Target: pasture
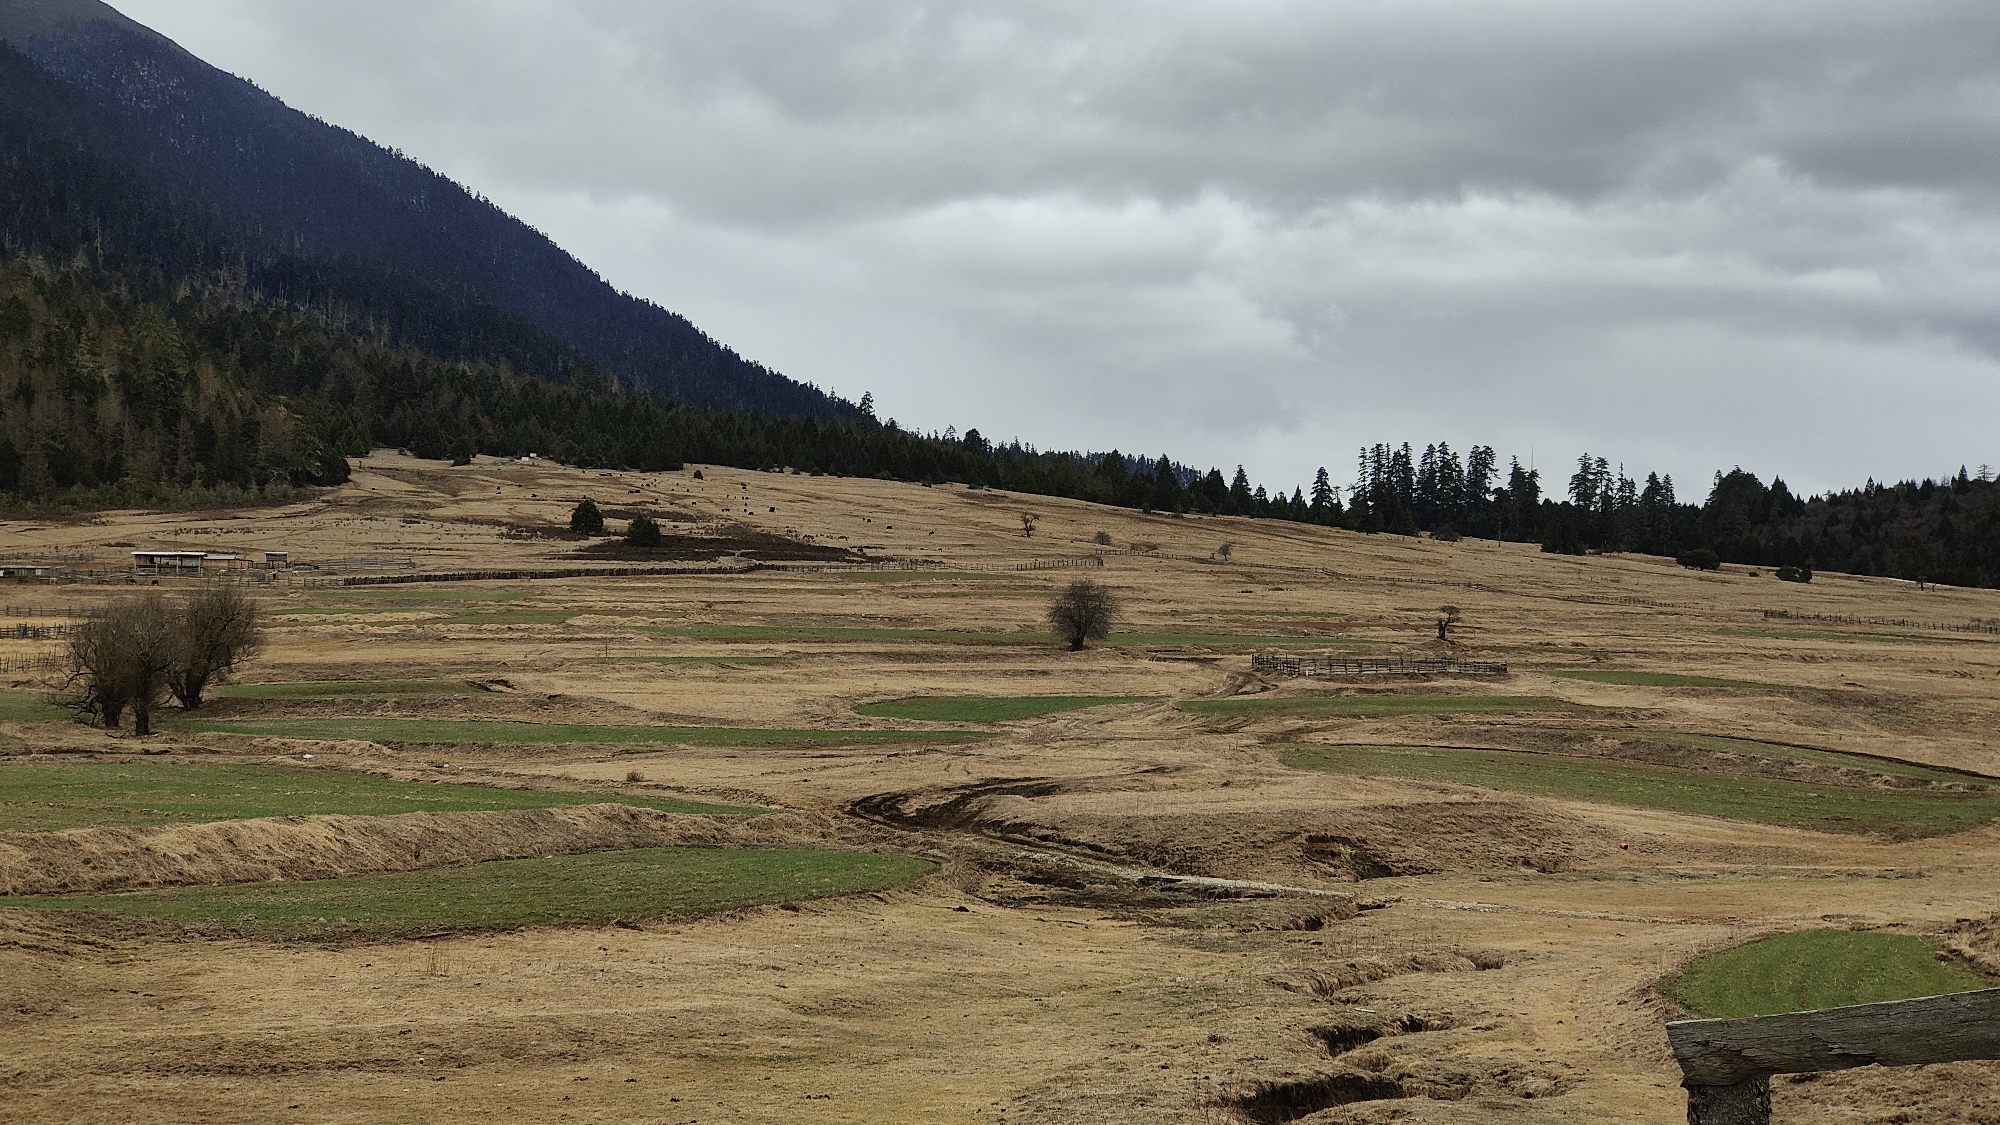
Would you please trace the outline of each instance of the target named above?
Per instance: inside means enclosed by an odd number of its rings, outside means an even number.
[[[251,587],[271,623],[264,650],[195,713],[163,705],[152,737],[83,726],[47,703],[57,642],[1,636],[0,710],[0,886],[54,888],[0,896],[0,1010],[10,1046],[7,1110],[34,1121],[551,1120],[1357,1125],[1361,1122],[1678,1125],[1684,1118],[1662,1024],[1678,1011],[1729,1014],[1974,985],[2000,964],[2000,647],[1971,635],[1772,626],[1764,612],[1965,623],[2000,618],[2000,596],[1819,572],[1809,586],[1632,555],[1555,556],[1520,543],[1443,542],[1193,514],[1140,513],[965,487],[720,469],[624,474],[482,458],[458,468],[379,450],[340,489],[290,507],[5,523],[10,552],[116,562],[135,544],[195,542],[220,552],[282,549],[319,567]],[[673,536],[758,534],[850,550],[851,563],[705,562],[642,577],[555,577],[598,563],[565,528],[584,496],[658,517]],[[1777,1088],[1780,1121],[1985,1121],[1990,1073],[1970,1066],[1930,1071],[1921,1088],[1872,1069]],[[1285,675],[1251,663],[1256,654],[1504,662],[1506,674]],[[1047,631],[1050,598],[1079,576],[1102,583],[1122,605],[1109,637],[1069,653]],[[107,580],[8,588],[19,611],[87,610],[134,592]],[[474,570],[549,577],[406,582]],[[1435,629],[1443,605],[1461,611],[1445,642]]]

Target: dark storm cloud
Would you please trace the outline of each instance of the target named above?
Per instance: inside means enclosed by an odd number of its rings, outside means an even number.
[[[606,272],[795,376],[876,396],[908,423],[1013,433],[1049,445],[1122,446],[1250,467],[1287,482],[1326,462],[1339,474],[1362,440],[1485,440],[1557,461],[1587,449],[1695,479],[1736,462],[1815,487],[2000,459],[1988,422],[1999,408],[2000,69],[1990,5],[1969,3],[932,3],[374,2],[276,6],[244,0],[128,0],[119,7],[302,107],[391,143],[487,192]]]

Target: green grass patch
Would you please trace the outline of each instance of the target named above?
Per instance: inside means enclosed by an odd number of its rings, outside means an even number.
[[[765,744],[900,741],[946,741],[992,737],[985,732],[961,731],[840,730],[836,729],[584,725],[481,720],[437,720],[393,718],[334,717],[287,720],[227,721],[171,720],[164,724],[178,730],[301,739],[353,739],[392,743],[615,744],[748,745]]]
[[[764,642],[890,642],[909,641],[956,644],[1017,645],[1054,643],[1052,635],[1031,633],[998,633],[891,628],[811,626],[713,625],[685,625],[681,626],[639,626],[642,630],[697,640]]]
[[[1347,613],[1336,611],[1251,610],[1233,610],[1212,609],[1208,610],[1169,610],[1167,616],[1176,617],[1257,618],[1275,618],[1342,619],[1352,616]]]
[[[806,576],[814,578],[836,577],[842,580],[873,583],[938,582],[1005,582],[1024,583],[1023,575],[1015,573],[957,572],[951,571],[884,571],[880,572],[846,572],[837,574],[819,573]]]
[[[579,615],[573,610],[522,610],[508,612],[459,614],[420,622],[426,625],[497,625],[552,624],[560,623]]]
[[[1611,737],[1622,737],[1651,742],[1689,746],[1713,751],[1847,769],[1861,770],[1879,774],[1955,784],[1983,784],[1985,779],[1952,772],[1861,755],[1813,749],[1730,737],[1664,732],[1605,732]]]
[[[376,606],[312,606],[283,609],[274,612],[274,618],[282,623],[293,617],[330,616],[360,616],[399,615],[412,617],[431,611],[424,605],[390,607]]]
[[[668,848],[488,862],[465,867],[303,882],[273,882],[221,887],[193,887],[110,895],[33,896],[1,900],[9,906],[148,917],[189,925],[283,938],[503,929],[536,925],[589,926],[668,917],[691,917],[750,906],[884,889],[916,880],[934,870],[930,863],[905,857],[834,851]]]
[[[1566,670],[1551,673],[1557,678],[1624,686],[1723,688],[1772,691],[1803,690],[1782,685],[1729,679],[1639,671],[1593,670]]]
[[[1722,774],[1621,761],[1499,751],[1397,746],[1314,745],[1293,747],[1286,761],[1296,767],[1357,775],[1391,777],[1483,787],[1540,796],[1645,808],[1842,833],[1877,833],[1901,838],[1937,835],[1964,830],[2000,814],[2000,793],[1940,793],[1796,782],[1745,775]]]
[[[0,831],[48,831],[91,826],[150,826],[285,816],[340,814],[370,816],[420,812],[504,811],[615,803],[679,813],[750,814],[761,810],[638,794],[508,789],[480,785],[402,781],[352,771],[276,765],[175,764],[147,761],[122,763],[0,764]]]
[[[910,642],[977,645],[1052,645],[1059,643],[1052,634],[1036,632],[1008,633],[869,627],[723,625],[688,625],[680,626],[640,626],[644,630],[695,640],[777,642]],[[1136,632],[1113,633],[1102,643],[1119,646],[1264,647],[1375,643],[1351,638]]]
[[[1196,715],[1262,718],[1366,717],[1410,715],[1512,712],[1591,709],[1557,699],[1530,696],[1382,695],[1329,695],[1185,701],[1179,704],[1180,709]]]
[[[1701,959],[1665,988],[1666,995],[1691,1015],[1714,1018],[1742,1018],[1969,991],[1991,987],[1994,983],[1962,964],[1938,961],[1936,943],[1918,936],[1821,929],[1784,934],[1762,939]]]
[[[47,721],[67,719],[71,717],[69,713],[50,703],[41,695],[11,692],[0,692],[0,721]]]
[[[1105,643],[1113,645],[1206,647],[1215,648],[1244,647],[1279,647],[1333,645],[1364,645],[1381,643],[1359,638],[1328,636],[1266,636],[1230,634],[1128,632],[1110,634]]]
[[[319,598],[364,600],[371,602],[397,602],[426,604],[447,603],[507,603],[526,599],[532,596],[529,591],[455,588],[446,587],[436,584],[407,586],[380,585],[320,593]]]
[[[792,658],[777,656],[642,656],[596,657],[588,658],[589,662],[611,664],[652,664],[667,665],[700,664],[760,665],[789,662]]]
[[[462,681],[432,680],[410,681],[340,681],[240,684],[227,685],[220,694],[222,698],[240,700],[280,700],[303,699],[463,696],[482,694],[480,690]]]
[[[1077,709],[1150,701],[1158,697],[1120,696],[1024,696],[1002,697],[958,696],[924,696],[862,704],[855,709],[865,716],[948,722],[997,722],[1037,717]]]

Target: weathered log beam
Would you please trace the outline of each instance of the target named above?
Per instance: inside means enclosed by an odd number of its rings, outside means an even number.
[[[2000,1057],[2000,988],[1973,992],[1743,1019],[1677,1021],[1667,1025],[1668,1037],[1690,1087],[1731,1087],[1775,1074],[1820,1072],[1870,1065],[1918,1065]]]

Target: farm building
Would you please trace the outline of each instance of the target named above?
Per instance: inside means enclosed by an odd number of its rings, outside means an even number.
[[[38,565],[0,564],[0,582],[9,582],[17,584],[24,582],[43,581],[54,578],[55,568],[51,566]]]
[[[207,552],[202,551],[162,551],[134,550],[132,554],[134,570],[151,574],[201,572]]]

